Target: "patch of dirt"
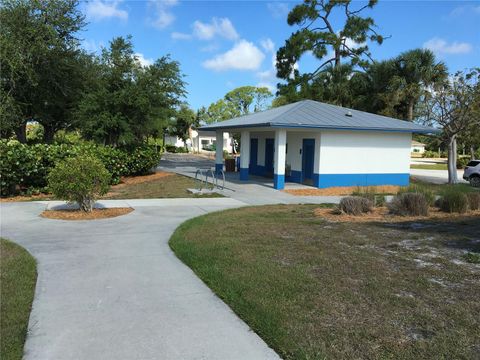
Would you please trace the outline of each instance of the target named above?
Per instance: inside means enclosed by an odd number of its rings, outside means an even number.
[[[454,214],[442,212],[435,208],[430,208],[430,216],[398,216],[389,214],[388,207],[377,207],[371,212],[357,216],[345,214],[336,214],[335,209],[319,208],[314,209],[315,216],[324,218],[333,222],[403,222],[425,220],[448,219],[455,219],[470,218],[476,216],[480,217],[480,210],[470,211],[464,214]]]
[[[41,213],[40,216],[45,218],[63,220],[92,220],[117,217],[128,214],[134,210],[133,208],[108,208],[104,209],[94,209],[89,214],[79,210],[46,210]]]
[[[148,175],[140,176],[122,177],[120,183],[111,187],[112,191],[126,186],[131,185],[143,183],[157,180],[158,179],[174,175],[173,173],[165,172],[157,172]]]
[[[350,195],[354,192],[363,189],[368,189],[364,187],[356,187],[334,187],[322,189],[315,188],[301,189],[287,189],[283,191],[292,195],[299,196],[341,196]],[[375,186],[369,188],[374,188],[377,194],[396,194],[400,190],[400,186],[387,185],[382,186]]]

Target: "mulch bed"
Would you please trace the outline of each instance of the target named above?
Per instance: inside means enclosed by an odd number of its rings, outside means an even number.
[[[430,214],[427,216],[401,216],[389,214],[387,207],[376,207],[372,212],[356,216],[345,214],[337,214],[334,209],[328,208],[318,208],[314,209],[315,216],[327,219],[328,221],[337,222],[401,222],[429,220],[455,219],[478,217],[480,221],[480,210],[469,211],[463,214],[455,213],[449,213],[443,212],[436,208],[430,208]]]
[[[288,189],[283,191],[292,195],[299,196],[340,196],[351,195],[355,191],[363,187],[352,186],[354,187],[333,187],[322,189],[315,188],[299,189]],[[387,185],[382,186],[374,186],[376,194],[396,194],[400,190],[400,186]]]
[[[78,210],[46,210],[41,213],[40,216],[45,218],[63,220],[92,220],[110,218],[116,217],[120,216],[125,215],[133,211],[135,209],[127,207],[129,208],[115,208],[95,209],[94,208],[92,212],[88,213]]]

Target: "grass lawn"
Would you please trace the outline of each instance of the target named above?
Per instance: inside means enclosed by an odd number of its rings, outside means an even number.
[[[441,195],[443,190],[445,190],[453,186],[458,189],[458,190],[466,193],[473,192],[479,192],[480,188],[477,187],[477,188],[465,183],[459,183],[454,185],[444,184],[434,184],[426,182],[419,180],[414,177],[410,177],[410,183],[411,185],[415,185],[421,187],[427,188],[439,195]]]
[[[480,218],[465,218],[455,221],[400,223],[343,223],[329,222],[314,215],[315,206],[305,204],[246,208],[209,214],[186,222],[172,236],[170,244],[175,253],[279,354],[287,359],[474,359],[480,352],[480,265],[467,262],[465,252],[480,253]]]
[[[122,185],[112,187],[112,191],[103,199],[138,199],[161,198],[183,198],[206,197],[224,197],[220,194],[214,193],[206,195],[198,195],[188,192],[187,189],[191,188],[195,188],[195,180],[185,176],[174,174],[167,174],[169,175],[149,181],[134,183],[128,183],[123,186]],[[131,178],[135,180],[137,178]]]
[[[1,291],[0,312],[0,358],[3,360],[18,360],[22,358],[23,352],[23,348],[27,332],[29,316],[34,295],[37,274],[36,273],[36,261],[26,250],[15,244],[4,239],[0,239],[0,287]]]
[[[435,170],[448,170],[447,165],[448,164],[413,164],[409,166],[412,169],[416,169]]]

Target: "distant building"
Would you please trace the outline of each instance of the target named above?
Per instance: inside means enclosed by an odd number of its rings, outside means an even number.
[[[417,141],[413,140],[412,139],[411,146],[411,153],[416,153],[423,154],[425,151],[425,147],[426,145]]]
[[[197,153],[208,152],[214,151],[216,144],[216,132],[212,131],[196,130],[190,129],[190,135],[186,142],[186,146],[189,151]],[[185,142],[181,139],[175,136],[166,135],[165,138],[165,145],[172,145],[178,147],[185,147]],[[227,131],[223,135],[223,150],[225,150],[229,153],[233,153],[233,139]]]

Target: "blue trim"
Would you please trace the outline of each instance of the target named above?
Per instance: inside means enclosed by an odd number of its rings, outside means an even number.
[[[284,189],[285,185],[285,175],[282,175],[274,174],[274,188],[278,190],[280,190]]]
[[[409,185],[409,173],[397,173],[383,174],[315,174],[314,179],[314,183],[318,188],[325,188],[337,186],[365,186],[388,185],[394,185],[405,186]],[[315,180],[315,176],[317,176],[319,180]]]
[[[318,188],[322,187],[320,185],[320,174],[314,173],[313,176],[313,186],[317,187]]]
[[[247,168],[240,168],[240,180],[244,181],[248,181],[249,177],[249,169]]]
[[[218,173],[221,171],[223,171],[223,163],[220,164],[216,163],[215,166],[215,172]]]
[[[296,125],[268,123],[260,123],[262,124],[240,125],[212,127],[203,127],[199,130],[223,130],[245,128],[272,127],[270,128],[297,128],[310,129],[331,130],[354,131],[364,131],[387,132],[406,133],[410,133],[433,134],[439,133],[443,130],[434,128],[428,129],[403,129],[381,128],[367,128],[345,127],[311,126],[313,125]]]
[[[295,170],[291,170],[290,172],[290,176],[287,177],[287,181],[292,182],[298,183],[302,183],[302,172],[300,171]]]

